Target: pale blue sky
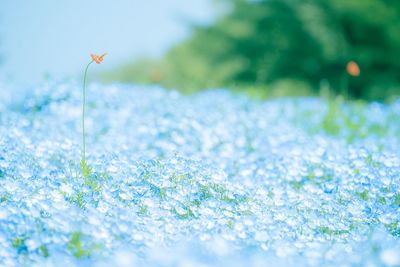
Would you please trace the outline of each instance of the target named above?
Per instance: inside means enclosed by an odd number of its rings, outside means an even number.
[[[60,0],[1,0],[0,7],[0,54],[3,58],[3,63],[0,67],[2,76],[22,84],[30,84],[40,81],[46,73],[59,77],[71,77],[79,75],[89,58],[90,53],[101,53],[105,51],[109,53],[106,64],[102,64],[99,68],[111,68],[131,59],[143,56],[160,56],[172,45],[188,36],[189,32],[188,22],[205,23],[211,22],[214,16],[211,0]]]

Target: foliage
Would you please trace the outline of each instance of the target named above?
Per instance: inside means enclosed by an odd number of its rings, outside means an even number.
[[[42,244],[39,248],[40,253],[43,257],[47,257],[49,256],[49,252],[47,246],[43,245]]]
[[[12,245],[18,252],[19,253],[26,253],[27,251],[27,247],[25,243],[25,238],[23,237],[17,237],[13,239]]]
[[[132,82],[159,83],[167,87],[190,91],[213,87],[255,87],[261,90],[272,90],[270,86],[282,80],[308,83],[307,90],[299,92],[296,86],[291,86],[289,90],[283,90],[276,95],[285,95],[317,93],[323,80],[334,93],[346,92],[348,87],[350,97],[373,99],[383,99],[395,95],[400,95],[400,62],[396,59],[400,58],[400,36],[398,32],[400,25],[400,2],[392,0],[372,0],[356,1],[334,0],[242,0],[226,1],[219,1],[232,5],[228,14],[223,14],[211,25],[194,27],[192,37],[171,49],[162,60],[141,60],[135,63],[126,65],[105,76],[109,80],[118,80]],[[348,77],[345,71],[346,63],[353,60],[361,66],[361,75],[357,77]]]
[[[82,236],[81,232],[80,232],[77,231],[73,232],[70,240],[68,243],[68,248],[73,254],[76,258],[80,258],[90,256],[90,250],[84,248],[82,242]]]

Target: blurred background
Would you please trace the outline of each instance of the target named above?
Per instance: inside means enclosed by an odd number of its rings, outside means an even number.
[[[45,0],[31,1],[16,0],[2,2],[0,14],[0,54],[2,59],[1,70],[6,79],[29,84],[48,76],[79,77],[90,53],[108,51],[107,63],[97,68],[96,78],[105,82],[114,82],[156,84],[190,93],[209,88],[227,88],[261,97],[317,95],[343,96],[357,99],[390,101],[400,96],[400,2],[396,0],[200,0],[98,1],[57,1]]]
[[[89,53],[98,53],[109,52],[106,63],[91,69],[91,72],[111,70],[123,64],[133,62],[140,57],[160,58],[173,46],[187,38],[191,31],[190,24],[205,25],[214,19],[210,1],[198,0],[187,1],[183,0],[148,0],[144,1],[134,0],[119,0],[115,1],[107,0],[37,0],[33,1],[19,0],[0,1],[0,74],[3,78],[27,85],[38,82],[49,76],[62,77],[80,78],[85,66],[90,59]]]

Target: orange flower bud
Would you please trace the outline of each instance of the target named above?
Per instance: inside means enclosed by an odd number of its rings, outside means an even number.
[[[106,53],[102,54],[104,55],[99,56],[95,54],[91,54],[91,57],[93,61],[94,61],[98,64],[100,64],[104,59],[104,57],[108,54]]]
[[[351,62],[348,62],[346,69],[348,74],[352,76],[357,77],[360,75],[360,69],[357,63],[353,61],[349,61]]]

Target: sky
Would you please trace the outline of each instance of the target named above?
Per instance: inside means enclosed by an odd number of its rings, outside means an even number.
[[[90,59],[89,54],[108,52],[107,63],[100,66],[103,70],[111,69],[123,63],[145,56],[160,57],[168,48],[189,36],[191,23],[200,24],[210,23],[214,17],[211,0],[59,0],[0,0],[0,56],[2,60],[0,67],[0,76],[15,83],[28,84],[40,82],[46,74],[56,77],[73,77],[79,74]]]

